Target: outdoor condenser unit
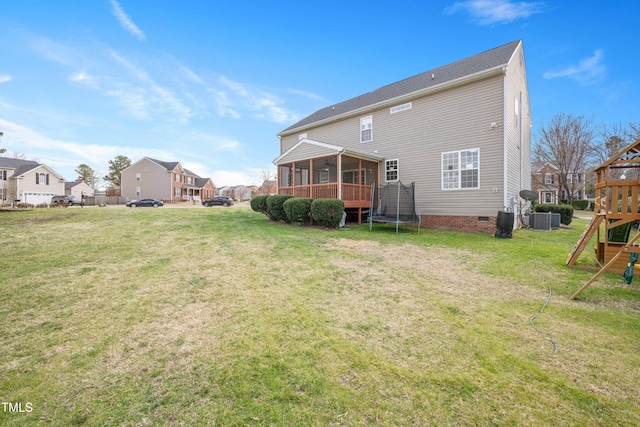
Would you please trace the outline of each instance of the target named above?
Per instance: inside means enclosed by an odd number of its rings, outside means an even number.
[[[551,231],[551,213],[536,212],[531,214],[530,213],[531,228],[535,230]]]

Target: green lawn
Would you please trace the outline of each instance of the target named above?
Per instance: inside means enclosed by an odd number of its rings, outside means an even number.
[[[512,239],[497,239],[492,236],[423,229],[422,234],[395,234],[395,228],[378,225],[371,234],[366,225],[346,230],[326,230],[273,223],[244,207],[199,209],[105,208],[38,209],[26,212],[0,212],[0,231],[3,253],[0,259],[0,401],[13,404],[0,406],[0,425],[196,426],[529,425],[640,425],[640,294],[638,284],[625,285],[620,275],[606,274],[574,301],[567,300],[594,273],[566,268],[563,263],[588,221],[576,220],[569,227],[549,233],[518,229]],[[553,296],[535,323],[542,335],[529,323],[548,298],[550,288]],[[593,264],[591,248],[578,261],[583,265]],[[10,412],[19,403],[31,412]]]

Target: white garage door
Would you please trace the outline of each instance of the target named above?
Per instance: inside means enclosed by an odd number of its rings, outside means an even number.
[[[30,204],[36,206],[41,204],[45,204],[49,205],[53,196],[58,195],[53,193],[31,193],[27,192],[22,194],[20,198],[20,203],[25,203]]]

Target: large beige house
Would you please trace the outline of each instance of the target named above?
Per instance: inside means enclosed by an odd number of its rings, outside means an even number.
[[[50,203],[53,196],[65,194],[65,182],[64,178],[47,165],[32,161],[4,157],[0,157],[0,205],[12,204],[13,202],[28,204],[36,206]]]
[[[167,162],[154,159],[145,156],[121,172],[121,196],[130,199],[153,198],[162,200],[166,202],[179,202],[193,200],[197,201],[215,196],[215,187],[213,181],[209,178],[203,178],[188,170],[178,162]]]
[[[518,40],[378,89],[360,96],[321,109],[280,132],[280,156],[275,159],[278,193],[302,197],[343,199],[347,209],[363,217],[370,204],[372,181],[378,185],[392,182],[415,183],[416,197],[424,227],[495,233],[497,212],[506,208],[518,209],[518,197],[520,190],[531,188],[530,132],[531,119],[523,44]]]

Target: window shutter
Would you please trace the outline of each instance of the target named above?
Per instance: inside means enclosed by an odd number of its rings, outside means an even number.
[[[46,185],[49,185],[49,174],[46,174]]]
[[[35,175],[36,181],[36,185],[40,184],[39,183],[39,175],[37,172]]]

